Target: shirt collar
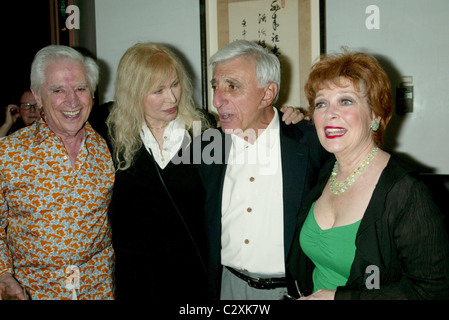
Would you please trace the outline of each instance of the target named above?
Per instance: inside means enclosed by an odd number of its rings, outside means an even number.
[[[257,138],[254,145],[265,145],[267,148],[271,148],[279,137],[279,129],[280,129],[278,113],[273,106],[274,115],[271,121],[267,127]],[[245,146],[251,146],[251,144],[247,142],[242,138],[232,133],[231,135],[233,142],[239,141],[239,144],[243,142]]]
[[[40,118],[35,121],[35,122],[31,125],[35,127],[33,139],[33,145],[35,146],[39,145],[48,138],[52,137],[57,135],[51,130],[46,122],[46,118],[45,114],[42,114]],[[85,138],[92,135],[94,131],[93,127],[91,126],[89,122],[86,122],[85,127]]]
[[[164,149],[171,150],[171,153],[178,151],[182,144],[183,140],[186,136],[191,139],[187,132],[185,128],[185,122],[179,117],[169,122],[167,126],[164,131]],[[156,153],[155,150],[159,150],[159,146],[156,140],[145,122],[142,125],[142,130],[140,135],[143,142],[146,147],[151,149],[153,153]]]
[[[45,116],[43,113],[40,118],[35,121],[33,125],[35,128],[34,132],[33,145],[35,146],[39,145],[51,135],[52,133],[45,120]]]

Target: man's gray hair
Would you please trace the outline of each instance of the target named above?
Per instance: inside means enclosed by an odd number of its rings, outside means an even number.
[[[45,82],[45,69],[50,62],[57,60],[67,60],[80,62],[85,68],[92,92],[95,92],[99,79],[99,68],[96,62],[91,57],[85,56],[78,51],[70,47],[61,45],[50,45],[43,48],[37,52],[32,63],[30,79],[31,86],[36,93],[40,96],[43,83]]]
[[[218,63],[227,62],[243,56],[251,56],[256,65],[256,75],[259,87],[264,88],[271,82],[276,83],[278,88],[277,94],[273,102],[274,103],[278,99],[281,79],[281,69],[279,60],[272,52],[256,43],[245,40],[237,40],[230,43],[221,49],[210,58],[210,64],[213,72]]]

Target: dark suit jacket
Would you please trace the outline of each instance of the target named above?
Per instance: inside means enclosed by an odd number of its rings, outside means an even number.
[[[356,236],[356,253],[346,285],[337,288],[335,299],[449,299],[449,243],[441,215],[428,190],[400,160],[392,156],[380,177],[364,215]],[[336,158],[331,158],[324,166],[317,185],[305,199],[298,216],[298,222],[287,266],[287,276],[290,295],[298,296],[296,286],[306,296],[312,293],[313,288],[312,273],[315,266],[302,250],[299,243],[299,234],[312,203],[319,198],[330,176]],[[366,270],[369,265],[378,267],[379,273],[380,289],[371,289],[366,286],[367,279],[371,285],[374,273],[371,269]]]
[[[284,235],[284,256],[287,257],[293,236],[296,223],[296,217],[303,198],[315,184],[320,167],[329,155],[320,145],[314,126],[309,122],[304,120],[296,125],[285,125],[279,114],[280,128],[281,158],[283,177]],[[197,166],[206,191],[205,213],[206,217],[206,230],[208,241],[209,298],[214,299],[219,299],[221,283],[221,220],[222,196],[226,167],[226,155],[228,155],[232,143],[229,135],[220,132],[222,148],[219,163],[207,164],[203,162]],[[202,140],[202,151],[211,143]],[[210,142],[217,146],[217,141]],[[206,131],[203,137],[208,135]]]

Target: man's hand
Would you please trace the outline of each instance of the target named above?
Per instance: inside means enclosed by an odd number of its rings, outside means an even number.
[[[20,285],[16,279],[8,272],[5,272],[0,278],[0,300],[28,300],[29,298],[26,292]]]
[[[9,104],[6,109],[5,112],[5,122],[9,124],[11,126],[15,123],[20,116],[19,109],[19,108],[17,105],[13,104]]]
[[[5,110],[5,118],[4,122],[0,127],[0,137],[2,137],[6,136],[11,128],[20,116],[19,109],[18,105],[9,104]]]
[[[304,119],[309,120],[311,119],[305,114],[305,111],[299,108],[295,108],[288,106],[284,106],[279,110],[284,113],[283,114],[282,119],[287,125],[291,124],[295,124],[299,122]]]

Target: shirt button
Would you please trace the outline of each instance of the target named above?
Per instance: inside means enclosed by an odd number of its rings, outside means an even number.
[[[252,208],[248,207],[247,210],[248,213],[252,212]]]
[[[254,182],[255,178],[254,177],[250,177],[249,181],[252,182]]]
[[[245,244],[249,244],[250,241],[247,239],[245,239],[244,242]]]

